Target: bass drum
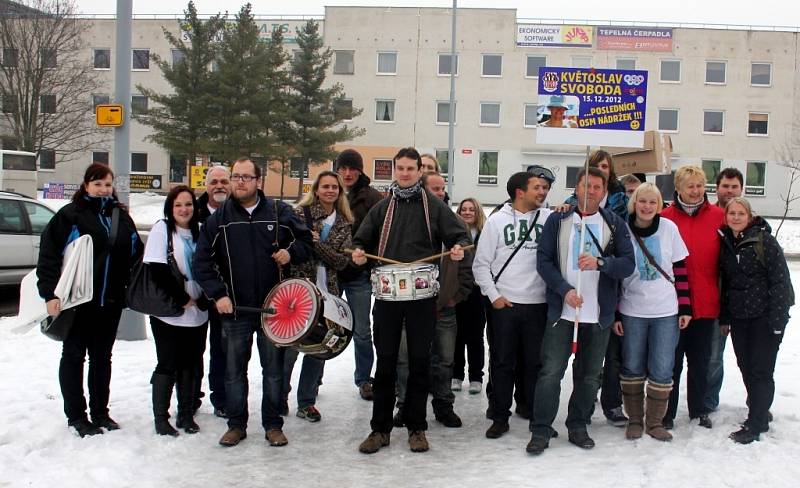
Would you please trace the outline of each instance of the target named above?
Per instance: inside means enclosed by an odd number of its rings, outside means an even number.
[[[348,304],[343,300],[319,289],[309,279],[291,278],[281,282],[272,289],[266,299],[264,308],[271,311],[261,315],[262,327],[267,338],[278,347],[293,347],[299,351],[323,360],[335,357],[346,349],[353,337],[352,315]]]

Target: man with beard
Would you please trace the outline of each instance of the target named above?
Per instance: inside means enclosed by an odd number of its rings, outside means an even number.
[[[247,368],[251,353],[254,330],[263,373],[261,414],[267,440],[271,446],[283,446],[289,442],[282,431],[283,419],[279,414],[282,395],[283,367],[285,350],[275,347],[266,337],[262,329],[260,314],[234,311],[236,306],[261,308],[268,293],[281,279],[283,265],[302,263],[310,258],[312,251],[312,234],[288,204],[268,199],[258,187],[262,171],[247,157],[236,160],[230,179],[233,183],[233,194],[208,220],[202,229],[195,256],[196,277],[208,297],[214,300],[221,319],[226,360],[226,412],[228,416],[228,429],[219,442],[222,446],[235,446],[246,437],[248,414],[247,402],[248,390]]]

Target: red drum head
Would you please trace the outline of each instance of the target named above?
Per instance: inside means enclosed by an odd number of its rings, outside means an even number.
[[[268,338],[273,342],[280,345],[290,345],[300,340],[317,321],[319,312],[319,293],[314,285],[310,281],[302,279],[287,279],[274,287],[269,294],[266,301],[265,308],[271,308],[275,310],[275,314],[263,314],[262,319],[264,331]]]

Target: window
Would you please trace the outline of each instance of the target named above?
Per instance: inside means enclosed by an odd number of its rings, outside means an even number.
[[[101,163],[107,165],[109,164],[109,153],[106,151],[93,151],[92,154],[92,163]]]
[[[482,76],[487,77],[500,77],[502,74],[502,55],[498,54],[482,54]]]
[[[150,53],[148,49],[132,49],[132,70],[136,70],[145,71],[149,70]]]
[[[659,189],[665,201],[671,201],[675,192],[674,177],[675,171],[673,171],[668,175],[656,175],[655,184]]]
[[[2,112],[8,114],[16,112],[16,98],[14,97],[7,96],[2,98]]]
[[[56,113],[56,95],[42,95],[40,98],[40,114],[52,114]]]
[[[57,51],[54,49],[41,49],[41,64],[42,68],[47,69],[55,69],[57,66]]]
[[[724,129],[724,111],[708,110],[704,110],[703,131],[705,133],[718,134],[722,134]]]
[[[705,84],[726,84],[726,61],[707,61],[706,65]]]
[[[591,56],[572,56],[572,62],[571,66],[577,68],[591,68],[592,60]]]
[[[377,55],[377,74],[382,75],[395,75],[397,72],[397,52],[379,52]]]
[[[131,158],[130,171],[138,173],[147,173],[148,153],[131,153]]]
[[[178,183],[182,183],[186,177],[187,163],[187,157],[184,155],[169,154],[169,174],[170,182]]]
[[[538,108],[537,104],[524,104],[524,127],[536,127],[538,123]]]
[[[373,181],[393,181],[393,163],[392,159],[374,159]]]
[[[747,162],[745,182],[745,195],[758,195],[762,196],[765,195],[765,180],[766,162]]]
[[[100,70],[106,70],[110,69],[111,49],[94,49],[93,54],[93,68]]]
[[[43,205],[30,202],[21,202],[26,210],[31,227],[32,233],[40,235],[48,224],[54,215],[53,211]]]
[[[666,83],[679,83],[681,80],[681,60],[670,60],[662,59],[660,63],[660,76],[659,81]]]
[[[131,110],[132,114],[144,114],[148,109],[148,97],[141,95],[133,95],[131,101]]]
[[[3,57],[2,62],[3,67],[8,68],[16,68],[18,65],[18,50],[14,48],[3,48],[2,53]]]
[[[336,116],[342,120],[347,121],[352,120],[353,116],[353,103],[352,99],[338,99],[334,101],[334,111]]]
[[[751,63],[751,85],[756,86],[771,86],[771,69],[772,65],[768,63]]]
[[[444,175],[448,175],[449,163],[449,151],[446,149],[435,149],[435,155],[440,167],[440,174]]]
[[[498,157],[499,153],[496,151],[479,151],[479,163],[478,184],[486,184],[495,185],[497,184],[498,164]]]
[[[438,75],[451,75],[451,54],[441,54],[441,52],[438,56]],[[457,76],[459,71],[458,64],[459,59],[457,54],[455,57],[455,71],[454,75]]]
[[[636,70],[636,58],[616,58],[616,69],[625,70]]]
[[[21,207],[16,200],[4,199],[0,201],[0,214],[3,218],[0,221],[0,233],[5,234],[22,234],[26,232],[26,226]]]
[[[658,114],[658,130],[665,131],[669,131],[678,132],[678,109],[659,109]]]
[[[494,102],[482,102],[480,105],[480,125],[500,126],[500,103]]]
[[[450,110],[450,105],[449,101],[437,101],[436,120],[436,124],[449,124]],[[457,106],[454,106],[453,113],[453,119],[455,124],[457,112]]]
[[[716,193],[716,179],[720,171],[721,165],[721,160],[702,160],[701,166],[706,176],[706,191],[709,193]]]
[[[768,124],[769,114],[765,113],[748,113],[748,135],[767,136],[768,134]]]
[[[186,60],[186,54],[182,51],[178,49],[171,49],[172,65],[174,67],[178,64]]]
[[[110,96],[101,94],[92,94],[92,103],[93,113],[97,113],[96,112],[97,105],[102,104],[110,104]]]
[[[538,78],[539,74],[539,68],[546,66],[546,56],[528,55],[526,63],[526,77],[534,78]]]
[[[582,166],[567,166],[566,180],[565,184],[567,189],[574,189],[576,185],[577,181],[577,176],[578,172],[582,169]]]
[[[289,178],[299,179],[301,170],[303,173],[303,178],[308,178],[308,165],[304,157],[292,157],[290,159]]]
[[[376,116],[375,120],[378,122],[395,122],[395,100],[376,100]]]
[[[334,52],[334,74],[354,74],[354,51],[344,51],[338,50]]]
[[[55,159],[55,151],[50,149],[40,149],[38,154],[39,156],[39,170],[54,170],[56,162]]]

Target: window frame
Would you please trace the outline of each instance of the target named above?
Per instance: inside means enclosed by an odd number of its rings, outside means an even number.
[[[332,67],[334,75],[355,75],[355,50],[342,49],[338,49],[333,51],[333,65]],[[337,71],[339,65],[338,60],[340,53],[349,53],[351,57],[350,64],[350,72],[345,72]]]
[[[658,107],[658,113],[657,126],[659,131],[667,133],[678,133],[680,129],[680,108]],[[665,111],[672,111],[676,112],[676,120],[675,129],[665,129],[661,127],[660,122],[661,124],[660,114],[662,110]]]
[[[111,98],[110,94],[97,93],[93,93],[91,94],[92,100],[91,99],[92,109],[92,115],[96,115],[96,109],[97,105],[102,104],[108,104],[111,102]],[[107,100],[106,101],[98,103],[95,99],[97,97],[103,97]]]
[[[705,172],[705,168],[703,165],[708,162],[709,163],[717,163],[719,167],[715,170],[717,175],[722,171],[723,167],[723,158],[701,158],[701,162],[700,167]],[[707,179],[705,187],[706,193],[712,194],[716,194],[716,174],[710,178],[706,175],[706,179]]]
[[[703,109],[703,115],[701,131],[703,135],[710,135],[721,136],[725,134],[725,110],[715,109]],[[706,131],[705,120],[705,114],[708,113],[720,113],[722,116],[722,124],[720,132],[710,131]]]
[[[350,117],[345,119],[342,119],[342,122],[351,122],[353,119],[353,112],[354,108],[353,99],[351,98],[342,98],[341,101],[348,102],[349,100],[350,104]],[[336,101],[334,101],[334,109],[336,109],[335,104],[336,106]]]
[[[138,72],[145,72],[150,71],[150,52],[151,52],[150,48],[131,48],[131,71]],[[138,51],[147,51],[147,68],[136,68],[135,65],[136,55],[134,54]]]
[[[484,127],[501,127],[502,106],[502,102],[488,101],[480,101],[479,104],[479,126]],[[497,106],[497,122],[483,122],[483,114],[484,106],[490,106],[488,105]]]
[[[131,174],[145,174],[148,172],[149,158],[147,152],[137,151],[131,151],[129,159],[129,169]],[[134,160],[134,155],[144,155],[145,160],[144,161],[145,167],[144,171],[138,171],[133,169]]]
[[[547,55],[535,54],[526,54],[524,69],[524,77],[528,79],[538,79],[539,77],[538,72],[538,68],[535,75],[528,75],[528,68],[529,67],[528,60],[533,57],[534,58],[543,58],[545,63],[541,66],[547,66]]]
[[[92,48],[92,69],[98,71],[111,71],[112,53],[110,48]],[[97,51],[106,51],[108,54],[107,58],[108,62],[108,68],[99,68],[96,66],[97,56]]]
[[[186,55],[179,49],[171,48],[170,51],[171,57],[170,61],[173,68],[176,66],[175,57],[176,53],[183,57],[177,62],[185,62],[186,58]]]
[[[91,153],[91,157],[90,164],[94,164],[96,162],[109,165],[111,164],[110,155],[110,151],[94,151],[94,149]],[[97,154],[104,154],[102,153],[106,154],[106,163],[104,163],[94,156]]]
[[[374,122],[382,124],[392,124],[396,123],[397,117],[397,112],[396,114],[397,106],[397,99],[377,98],[375,101],[375,113]],[[378,104],[380,102],[392,102],[391,120],[383,120],[379,119]]]
[[[705,68],[704,85],[710,85],[723,86],[727,84],[727,60],[705,60]],[[708,69],[710,63],[717,63],[722,64],[723,68],[723,81],[708,81],[708,76],[709,74]]]
[[[40,60],[42,64],[42,69],[49,70],[54,70],[58,68],[58,49],[40,49]],[[54,61],[52,66],[45,65],[45,60],[49,60],[52,58],[45,54],[46,52],[48,53],[52,52],[53,53],[52,57]]]
[[[632,56],[619,56],[615,58],[615,68],[619,70],[619,69],[632,70],[636,70],[637,58]],[[631,61],[635,64],[632,68],[620,68],[619,66],[619,62],[622,61]]]
[[[446,104],[450,106],[450,100],[435,100],[435,125],[442,125],[446,126],[449,125],[449,121],[439,122],[439,104]],[[454,126],[457,125],[457,100],[453,104],[455,108],[453,116],[454,122]]]
[[[450,72],[443,73],[440,71],[441,65],[441,57],[446,56],[451,57],[451,52],[444,53],[440,52],[441,53],[437,53],[437,76],[442,77],[450,77]],[[455,55],[456,58],[455,63],[455,73],[453,74],[454,78],[459,76],[460,68],[460,53],[457,52]]]
[[[745,183],[743,191],[743,196],[748,197],[754,196],[765,197],[766,195],[766,188],[767,172],[768,166],[767,161],[761,160],[745,160],[745,166],[744,179]],[[747,185],[748,178],[747,178],[751,164],[759,164],[763,165],[764,171],[764,180],[763,185]]]
[[[376,51],[376,76],[396,76],[397,72],[398,52],[396,51]],[[394,56],[394,72],[384,72],[380,71],[380,61],[381,55],[387,55],[392,53]]]
[[[682,59],[672,58],[660,58],[659,61],[659,83],[672,84],[682,84]],[[672,63],[678,63],[678,80],[665,80],[663,77],[664,69],[663,62]]]
[[[481,78],[502,78],[503,74],[503,53],[481,53]],[[499,74],[485,74],[486,62],[486,57],[498,57],[500,61],[500,70]]]
[[[772,87],[773,83],[773,62],[761,62],[753,61],[749,64],[751,65],[750,76],[750,86],[754,87],[767,88]],[[769,84],[761,84],[753,83],[752,79],[753,77],[753,65],[764,65],[769,67]]]
[[[41,171],[50,172],[54,172],[56,168],[56,151],[52,149],[40,148],[37,155],[37,170]],[[44,153],[52,154],[52,167],[43,167],[41,164],[41,158]]]
[[[524,102],[523,105],[523,128],[536,128],[538,125],[538,103],[534,103]],[[535,107],[537,116],[536,119],[537,119],[533,125],[526,125],[526,111],[529,106]]]
[[[149,110],[149,97],[141,94],[131,94],[131,114],[141,115],[142,114]],[[134,108],[136,104],[133,102],[137,99],[144,99],[144,110],[145,111],[141,112]]]
[[[769,137],[770,133],[769,132],[769,120],[770,112],[754,112],[748,111],[747,128],[747,137]],[[751,123],[750,115],[765,115],[767,118],[767,126],[766,133],[754,133],[750,132],[750,121]]]
[[[18,69],[19,65],[19,49],[8,47],[2,47],[2,67],[5,69]],[[13,58],[14,62],[13,66],[11,65],[6,65],[7,56],[5,51],[14,52]]]
[[[58,102],[57,95],[53,94],[41,94],[40,97],[39,111],[39,115],[47,114],[48,115],[56,114],[58,109],[57,104]],[[53,111],[45,111],[45,97],[52,97],[53,101]]]

